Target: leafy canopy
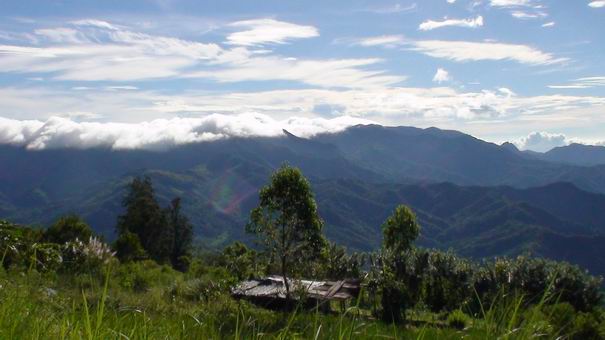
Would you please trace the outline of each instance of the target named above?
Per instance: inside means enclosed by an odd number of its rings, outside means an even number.
[[[389,216],[382,226],[384,238],[384,247],[389,250],[397,254],[400,254],[410,248],[419,234],[420,228],[416,220],[416,216],[411,209],[404,205],[398,205],[391,216]]]
[[[319,257],[326,243],[322,233],[323,223],[318,214],[317,207],[310,185],[299,169],[288,165],[284,165],[271,175],[270,183],[260,190],[259,199],[259,205],[251,211],[250,221],[246,227],[247,231],[258,236],[261,245],[269,256],[279,262],[282,276],[288,277],[294,268],[301,268],[297,265],[305,265],[311,260]],[[289,295],[289,286],[286,280],[286,290]]]

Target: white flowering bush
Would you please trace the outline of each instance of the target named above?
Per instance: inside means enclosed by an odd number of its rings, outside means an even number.
[[[61,266],[63,259],[60,245],[49,243],[34,243],[28,250],[27,262],[28,268],[35,269],[39,272],[49,272],[56,271]]]
[[[6,221],[0,220],[0,252],[1,264],[6,269],[10,268],[8,267],[29,265],[31,262],[31,252],[32,246],[39,242],[40,237],[40,233],[33,229],[16,225]]]
[[[103,266],[108,264],[115,259],[115,252],[105,243],[94,237],[90,237],[88,241],[84,242],[78,239],[65,243],[62,248],[63,258],[63,269],[68,272],[95,272],[101,269]]]

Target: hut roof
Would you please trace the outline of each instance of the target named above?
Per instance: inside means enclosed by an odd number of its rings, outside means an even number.
[[[354,297],[358,295],[360,288],[360,282],[352,280],[334,281],[293,280],[288,278],[291,292],[300,291],[305,292],[307,297],[322,300],[346,300]],[[283,277],[279,276],[270,276],[265,278],[253,280],[243,281],[232,289],[232,294],[237,297],[285,299],[286,295],[286,291]]]

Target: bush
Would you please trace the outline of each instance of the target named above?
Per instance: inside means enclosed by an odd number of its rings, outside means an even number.
[[[599,322],[595,316],[591,313],[578,313],[574,321],[572,329],[571,334],[572,339],[585,340],[598,339],[602,339],[599,328],[600,328]]]
[[[115,273],[116,282],[123,288],[137,292],[146,292],[150,287],[157,286],[164,286],[169,284],[179,277],[179,273],[175,271],[169,266],[163,265],[159,265],[155,262],[151,260],[144,260],[146,261],[132,262],[125,263],[120,265]]]
[[[170,300],[174,300],[178,298],[181,298],[188,301],[197,302],[202,301],[206,303],[224,294],[226,295],[229,291],[229,286],[225,281],[219,280],[213,280],[205,278],[199,278],[190,280],[184,282],[176,281],[167,289],[165,293]]]
[[[92,229],[78,216],[73,214],[62,217],[47,229],[44,233],[44,238],[46,242],[61,244],[79,239],[80,240],[89,240],[93,235]]]
[[[559,303],[554,305],[544,307],[544,313],[547,317],[550,324],[553,328],[554,333],[563,335],[569,333],[573,325],[576,312],[572,305],[568,303]]]
[[[62,268],[65,272],[78,273],[88,272],[93,273],[99,273],[103,266],[109,264],[114,258],[115,254],[108,245],[93,237],[91,237],[88,241],[84,242],[77,239],[73,241],[65,243],[62,247],[63,260],[64,259]]]
[[[35,243],[28,249],[27,264],[29,268],[35,269],[39,272],[49,272],[56,271],[61,265],[63,261],[61,249],[58,244],[48,243]]]
[[[4,268],[7,269],[13,266],[24,266],[29,264],[28,255],[32,246],[40,241],[42,234],[40,231],[31,228],[19,226],[6,221],[0,220],[0,257]]]
[[[448,315],[447,320],[447,324],[449,327],[461,330],[465,328],[467,325],[470,319],[465,313],[460,310],[455,310]]]
[[[120,261],[125,262],[141,260],[147,258],[146,253],[141,243],[139,238],[136,234],[129,232],[123,232],[120,236],[115,243],[115,249],[118,257]]]

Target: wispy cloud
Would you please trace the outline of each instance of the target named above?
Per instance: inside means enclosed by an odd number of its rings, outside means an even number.
[[[155,79],[204,78],[227,82],[285,80],[318,86],[337,87],[350,87],[385,86],[405,80],[403,76],[386,75],[383,71],[365,69],[381,62],[379,58],[351,59],[319,59],[307,60],[278,55],[267,49],[262,50],[249,45],[280,44],[296,38],[312,37],[318,34],[314,27],[304,26],[268,19],[241,21],[231,24],[230,28],[243,28],[243,31],[230,34],[227,38],[233,45],[245,45],[227,48],[215,43],[206,43],[143,33],[103,21],[89,19],[72,22],[70,27],[46,28],[36,30],[34,34],[43,40],[43,44],[0,45],[0,68],[3,72],[26,73],[45,73],[55,80],[88,81],[112,81],[117,82],[150,80]]]
[[[534,12],[518,11],[512,11],[511,14],[514,17],[518,19],[536,19],[543,18],[548,16],[545,12],[539,11]]]
[[[255,112],[282,119],[294,116],[314,117],[321,114],[315,111],[319,107],[337,107],[340,115],[366,118],[383,122],[405,120],[407,124],[432,122],[441,125],[451,122],[489,121],[503,119],[520,119],[525,116],[549,118],[563,116],[569,117],[572,110],[589,108],[598,114],[586,123],[593,125],[595,120],[605,119],[600,112],[605,106],[605,97],[560,95],[536,96],[520,96],[507,89],[468,91],[461,91],[446,87],[420,88],[390,87],[353,90],[320,89],[276,90],[249,92],[212,93],[191,91],[180,94],[170,94],[154,91],[126,91],[86,90],[82,95],[74,96],[73,92],[42,89],[0,88],[0,93],[3,116],[14,119],[26,117],[50,117],[72,112],[90,112],[104,120],[134,122],[174,116],[198,117],[209,113],[237,114]],[[576,122],[579,116],[571,116]]]
[[[379,14],[393,14],[413,11],[418,7],[416,3],[413,3],[408,5],[404,5],[398,3],[388,6],[376,7],[372,7],[363,9],[364,12],[369,12]]]
[[[576,79],[569,84],[559,85],[550,85],[547,87],[554,89],[583,89],[597,87],[605,87],[605,76],[597,76],[593,77],[585,77]]]
[[[523,7],[532,6],[532,3],[533,4],[531,0],[490,0],[490,6],[495,7]]]
[[[509,60],[518,62],[523,64],[538,65],[548,65],[560,63],[567,61],[567,58],[558,58],[549,53],[547,53],[526,45],[486,42],[450,41],[440,40],[412,41],[412,50],[437,58],[447,59],[460,62],[470,61],[491,60]]]
[[[418,29],[422,31],[426,31],[444,27],[454,27],[475,28],[482,27],[484,23],[482,15],[475,18],[467,19],[446,19],[442,21],[437,21],[429,20],[424,22],[420,24]]]
[[[548,22],[541,25],[542,27],[546,28],[553,27],[555,26],[555,22],[551,21],[552,22]]]
[[[256,19],[254,20],[239,21],[230,24],[229,26],[237,29],[242,27],[244,30],[233,33],[227,36],[227,43],[232,45],[251,46],[269,44],[283,44],[294,39],[311,38],[319,36],[319,31],[313,26],[300,25],[271,19]]]
[[[384,35],[382,36],[370,37],[358,39],[355,39],[352,44],[367,47],[375,46],[392,47],[403,45],[405,42],[404,36],[400,35]]]
[[[544,52],[530,46],[525,45],[491,42],[454,41],[450,40],[416,40],[406,39],[402,36],[398,35],[390,35],[354,39],[352,44],[366,47],[381,46],[390,48],[400,46],[412,51],[415,51],[435,58],[439,58],[451,60],[459,62],[478,61],[488,60],[495,61],[509,60],[524,64],[535,65],[549,65],[563,63],[570,59],[564,58],[556,57],[550,53]]]

